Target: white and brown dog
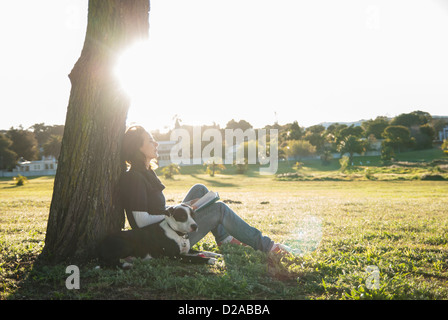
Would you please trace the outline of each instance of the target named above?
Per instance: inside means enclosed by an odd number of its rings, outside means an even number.
[[[98,248],[98,256],[102,265],[109,266],[113,266],[130,267],[129,263],[120,264],[120,259],[131,257],[147,259],[165,256],[189,263],[208,264],[214,264],[221,255],[210,252],[201,252],[195,251],[190,248],[190,242],[188,238],[188,233],[197,231],[198,227],[194,219],[194,210],[189,206],[185,204],[182,204],[170,207],[165,211],[166,218],[160,222],[146,226],[146,227],[118,232],[108,236],[101,242]]]

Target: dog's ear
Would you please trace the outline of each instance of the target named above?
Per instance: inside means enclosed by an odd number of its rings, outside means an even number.
[[[173,213],[175,209],[172,205],[171,207],[168,207],[164,212],[165,215],[168,216],[172,216]]]
[[[195,211],[193,207],[191,205],[184,203],[181,204],[181,205],[188,208],[192,211],[194,212]]]

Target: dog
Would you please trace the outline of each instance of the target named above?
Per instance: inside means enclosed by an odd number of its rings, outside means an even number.
[[[194,211],[192,207],[184,204],[169,207],[164,212],[165,218],[160,222],[136,229],[120,231],[108,236],[102,241],[98,247],[98,256],[100,261],[103,266],[120,266],[125,269],[133,266],[128,260],[121,264],[120,260],[130,257],[148,259],[165,256],[185,262],[199,264],[206,264],[213,265],[221,255],[216,253],[192,250],[190,246],[190,242],[188,238],[188,233],[197,231],[198,227],[194,219]]]

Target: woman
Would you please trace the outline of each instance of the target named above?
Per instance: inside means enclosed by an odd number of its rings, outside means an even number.
[[[158,156],[157,150],[158,144],[148,132],[142,126],[133,126],[128,129],[124,136],[122,147],[122,156],[130,168],[124,175],[120,183],[121,194],[127,217],[132,228],[140,228],[150,224],[158,222],[165,218],[163,212],[166,207],[165,198],[163,192],[165,188],[153,170],[152,164]],[[198,226],[198,231],[189,234],[189,239],[192,246],[204,237],[207,233],[211,231],[218,245],[225,243],[243,243],[263,252],[281,252],[285,249],[280,244],[274,243],[268,236],[263,236],[261,232],[244,221],[223,202],[217,202],[196,213],[195,219]],[[190,189],[183,202],[189,202],[194,208],[194,202],[209,191],[203,184],[197,184]]]

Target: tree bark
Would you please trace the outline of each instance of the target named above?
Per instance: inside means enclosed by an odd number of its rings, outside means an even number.
[[[88,21],[85,42],[79,59],[74,66],[69,76],[72,86],[67,110],[65,127],[55,180],[52,200],[50,209],[44,250],[42,256],[54,262],[69,260],[76,261],[84,261],[93,257],[96,244],[107,234],[121,228],[124,223],[124,212],[118,198],[118,184],[119,178],[124,169],[120,156],[121,139],[125,131],[127,113],[130,103],[126,94],[122,91],[113,71],[117,58],[122,50],[138,39],[147,39],[149,28],[149,0],[89,0]]]

